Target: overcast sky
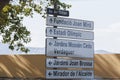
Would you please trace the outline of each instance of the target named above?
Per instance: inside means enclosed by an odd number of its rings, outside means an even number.
[[[95,45],[95,50],[106,50],[112,52],[116,52],[120,53],[120,9],[119,11],[120,5],[120,0],[60,0],[67,3],[68,3],[72,5],[72,8],[67,10],[71,11],[70,12],[70,14],[69,18],[80,19],[94,21],[94,29],[95,41],[94,39]],[[46,24],[45,19],[41,19],[41,17],[39,15],[35,14],[33,19],[27,18],[26,20],[25,18],[24,24],[29,27],[28,28],[31,32],[32,41],[26,46],[37,47],[45,47],[45,32]]]

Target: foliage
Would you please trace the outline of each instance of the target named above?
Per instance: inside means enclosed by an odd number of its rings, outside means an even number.
[[[30,50],[23,46],[31,41],[30,35],[30,31],[27,30],[26,26],[23,25],[22,22],[25,16],[26,17],[33,17],[34,13],[35,12],[39,14],[44,18],[46,17],[46,8],[48,7],[52,7],[56,2],[58,5],[58,9],[61,8],[65,9],[71,7],[71,6],[61,2],[58,0],[11,0],[9,4],[5,5],[3,9],[0,12],[0,34],[2,37],[2,42],[6,44],[6,43],[9,44],[9,48],[12,50],[19,50],[23,52],[27,52],[26,53]]]

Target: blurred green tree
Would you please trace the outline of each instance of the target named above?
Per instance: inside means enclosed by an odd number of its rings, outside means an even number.
[[[24,17],[28,17],[30,16],[32,18],[35,12],[41,15],[41,17],[46,18],[46,8],[48,7],[52,7],[56,2],[58,6],[58,9],[62,8],[65,9],[70,7],[72,6],[65,3],[63,3],[58,0],[0,0],[0,36],[2,36],[2,43],[7,44],[9,44],[9,49],[14,50],[25,52],[27,53],[30,50],[24,46],[26,44],[30,42],[31,40],[30,33],[31,32],[27,30],[26,26],[24,26],[22,22],[23,22]]]

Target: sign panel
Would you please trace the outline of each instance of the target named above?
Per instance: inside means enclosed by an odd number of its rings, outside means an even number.
[[[54,39],[47,38],[49,39],[46,39],[46,46],[47,44],[46,48],[46,52],[47,56],[60,56],[73,57],[88,58],[93,58],[94,50],[94,43],[93,42],[83,41],[68,40],[64,40]]]
[[[94,72],[91,70],[47,70],[46,73],[46,78],[49,79],[80,79],[78,78],[83,79],[81,78],[85,79],[89,79],[93,80],[94,78]]]
[[[65,10],[59,10],[55,11],[55,10],[51,8],[47,8],[47,14],[51,14],[52,15],[56,14],[60,16],[69,16],[69,11]]]
[[[58,59],[53,59],[47,58],[46,62],[46,66],[50,68],[93,68],[93,60],[72,60]]]
[[[92,21],[82,20],[76,19],[64,18],[60,17],[56,17],[48,16],[46,21],[48,22],[46,22],[48,26],[59,26],[57,27],[61,26],[59,27],[65,27],[76,28],[89,30],[93,30],[94,24],[94,22]]]
[[[57,37],[66,38],[79,39],[92,40],[94,39],[94,33],[89,31],[73,30],[71,29],[65,29],[57,28],[53,28],[47,27],[46,32],[46,36],[51,37]]]

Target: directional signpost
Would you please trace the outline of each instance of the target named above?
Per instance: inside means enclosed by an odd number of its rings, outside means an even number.
[[[59,68],[93,68],[93,60],[72,60],[58,59],[54,59],[48,58],[46,61],[46,66],[50,68],[54,68],[52,67]]]
[[[68,18],[56,17],[48,16],[47,18],[47,22],[46,22],[48,26],[55,26],[64,27],[73,28],[84,29],[89,30],[93,30],[94,22],[92,21],[83,20],[75,19]]]
[[[51,37],[57,37],[66,38],[79,39],[92,40],[94,39],[94,33],[90,31],[77,30],[69,29],[53,28],[47,27],[46,30],[46,36]]]
[[[92,80],[94,77],[94,72],[91,70],[47,70],[46,73],[46,78],[51,79],[80,79],[84,78],[87,79],[91,79]]]
[[[56,16],[63,16],[68,17],[69,15],[69,11],[65,10],[58,10],[57,7],[57,3],[55,3],[54,6],[54,8],[47,8],[47,13],[48,15],[46,19],[46,25],[49,26],[54,26],[52,27],[47,27],[46,30],[46,36],[49,37],[49,38],[46,39],[46,56],[50,57],[46,59],[46,79],[53,79],[57,80],[64,79],[64,80],[69,79],[89,80],[93,80],[94,78],[94,70],[93,72],[94,64],[94,60],[93,62],[94,54],[94,41],[93,43],[94,37],[94,31],[93,33],[94,26],[94,22],[92,21],[77,19],[65,18]],[[59,38],[64,38],[62,39],[57,39]],[[49,16],[49,15],[53,15],[54,16]],[[57,28],[60,27],[62,28]],[[49,58],[52,57],[54,58]],[[52,37],[51,39],[50,37]],[[83,59],[85,60],[82,60]]]
[[[59,10],[55,11],[55,10],[51,8],[47,8],[47,14],[51,14],[52,15],[56,14],[60,16],[69,16],[69,11],[63,10]]]
[[[65,40],[51,39],[49,38],[45,41],[47,42],[46,45],[47,43],[46,52],[47,56],[62,56],[66,57],[64,56],[69,57],[67,56],[72,57],[87,58],[93,58],[94,50],[94,46],[93,42],[83,41],[79,41],[69,40]]]

